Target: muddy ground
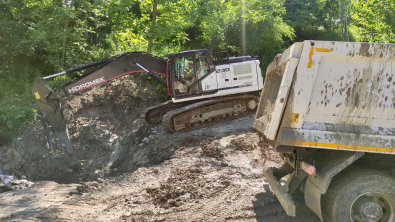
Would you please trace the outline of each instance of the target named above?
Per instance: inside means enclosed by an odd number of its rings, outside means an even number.
[[[159,125],[149,125],[137,116],[147,107],[162,102],[155,97],[156,92],[154,87],[139,77],[126,77],[107,85],[98,87],[86,93],[79,95],[64,101],[66,109],[65,113],[77,156],[81,164],[81,169],[71,175],[66,175],[61,166],[62,155],[53,155],[60,150],[52,151],[45,147],[45,141],[39,125],[35,123],[22,134],[19,140],[10,146],[1,148],[3,152],[9,154],[0,156],[0,167],[7,173],[33,181],[34,185],[27,189],[10,191],[0,193],[0,221],[174,221],[320,221],[313,212],[306,207],[302,196],[295,196],[298,212],[297,217],[293,218],[287,216],[262,176],[262,164],[261,149],[264,148],[267,156],[266,166],[279,166],[283,160],[265,144],[259,142],[257,134],[252,127],[253,115],[188,132],[172,134],[167,132]]]

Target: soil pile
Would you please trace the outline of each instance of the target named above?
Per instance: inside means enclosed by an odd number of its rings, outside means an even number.
[[[77,172],[72,173],[63,169],[68,160],[62,155],[58,154],[60,149],[53,152],[46,147],[46,141],[40,122],[34,122],[11,147],[2,147],[3,154],[0,158],[0,168],[19,177],[23,176],[35,181],[44,180],[51,180],[62,183],[94,180],[99,177],[103,177],[113,172],[115,162],[120,165],[119,158],[126,152],[131,159],[123,159],[123,161],[132,162],[134,167],[125,170],[133,170],[141,166],[150,164],[148,159],[140,158],[147,151],[139,147],[156,131],[147,125],[144,120],[139,118],[140,113],[146,108],[163,102],[158,98],[156,88],[143,77],[138,75],[124,77],[109,83],[95,87],[90,90],[65,99],[62,102],[64,109],[64,114],[74,148],[75,155],[81,164],[81,169]],[[13,154],[4,157],[4,153]],[[161,156],[156,157],[162,161]]]
[[[218,160],[219,160],[223,159],[224,155],[220,150],[218,147],[219,145],[218,141],[215,140],[218,138],[214,137],[215,138],[208,137],[205,142],[202,143],[201,147],[202,151],[202,155],[205,156],[209,157],[213,157]]]

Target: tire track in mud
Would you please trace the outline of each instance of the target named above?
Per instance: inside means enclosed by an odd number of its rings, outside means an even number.
[[[146,181],[147,175],[154,175],[155,181],[150,183],[145,190],[138,194],[131,192],[128,198],[131,200],[144,199],[145,203],[137,202],[132,206],[129,212],[121,218],[126,221],[275,221],[320,221],[304,204],[302,199],[297,199],[298,217],[294,218],[288,217],[275,197],[270,191],[262,175],[262,166],[258,136],[250,128],[246,128],[234,136],[230,132],[214,137],[201,136],[189,137],[184,134],[186,142],[172,155],[171,159],[155,167],[152,171],[146,170],[136,179]],[[268,161],[270,165],[279,165],[279,158],[276,153],[267,153],[271,151],[265,152],[269,156]],[[236,123],[228,123],[224,124],[233,127],[237,124],[246,123],[252,119],[246,119]]]

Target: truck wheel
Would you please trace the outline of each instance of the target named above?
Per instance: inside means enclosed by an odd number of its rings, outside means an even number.
[[[342,222],[347,221],[363,221],[374,222],[372,221],[388,222],[395,221],[395,178],[391,177],[390,174],[380,171],[362,168],[357,169],[350,169],[340,175],[336,176],[330,185],[328,190],[322,199],[323,213],[324,221]]]

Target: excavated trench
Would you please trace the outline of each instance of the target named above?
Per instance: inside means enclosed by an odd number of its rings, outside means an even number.
[[[47,149],[45,136],[41,124],[35,120],[10,147],[2,147],[3,152],[0,156],[0,168],[8,175],[12,175],[16,178],[26,178],[31,181],[51,180],[60,183],[73,183],[94,180],[101,177],[132,171],[140,167],[159,163],[171,155],[171,148],[167,153],[165,148],[159,153],[153,151],[157,148],[144,145],[151,137],[163,129],[158,125],[150,125],[138,117],[145,108],[163,102],[158,98],[155,86],[145,80],[140,76],[135,76],[127,76],[104,85],[99,86],[69,98],[65,98],[62,102],[64,106],[64,114],[67,121],[70,135],[74,148],[74,154],[81,166],[72,173],[68,167],[68,159],[63,155],[59,154],[59,147],[52,150]]]

